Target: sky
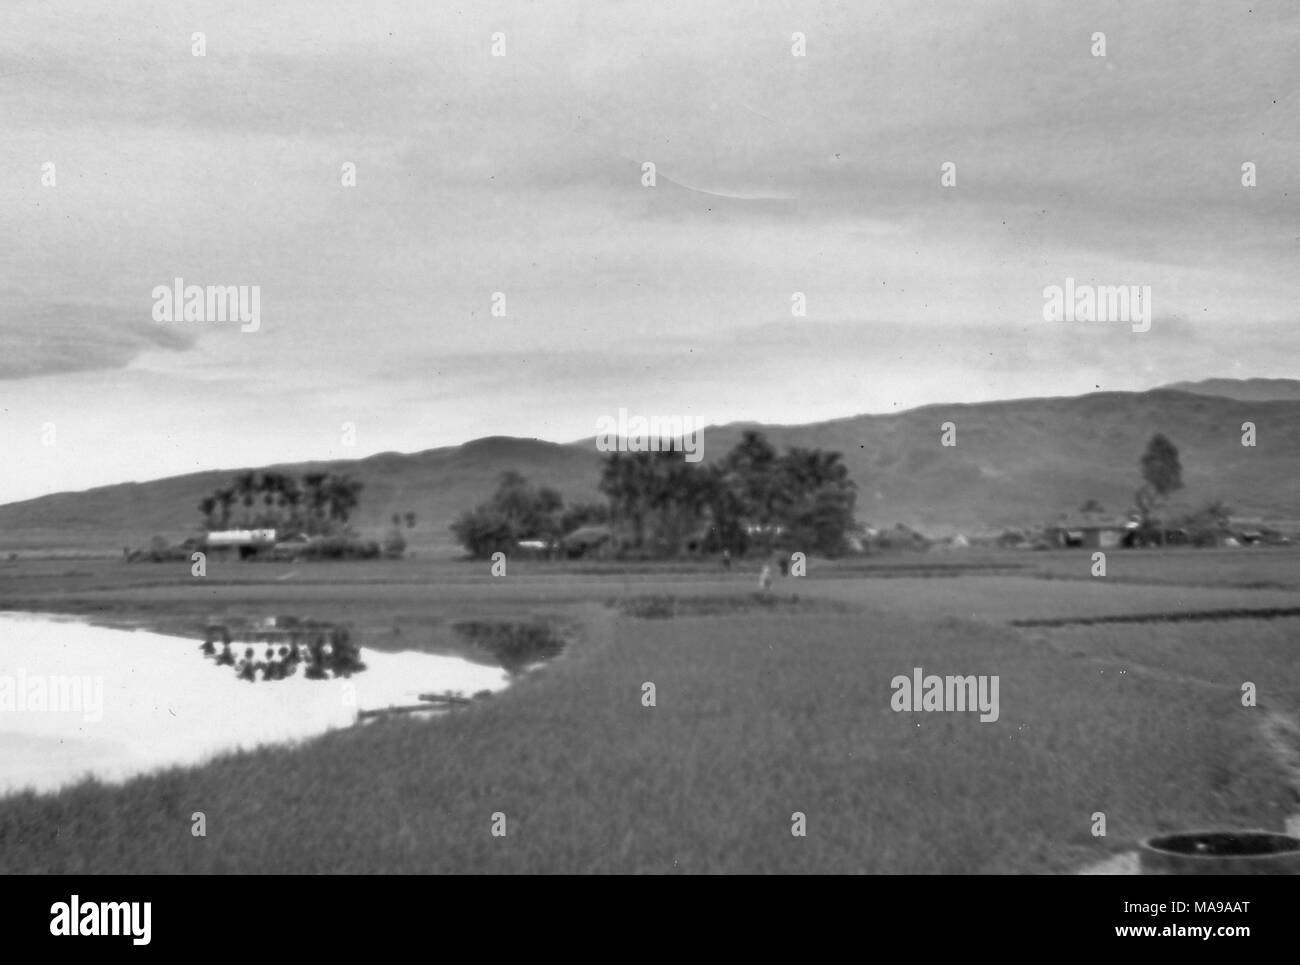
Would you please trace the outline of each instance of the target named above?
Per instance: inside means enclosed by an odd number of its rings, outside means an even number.
[[[1300,57],[1300,4],[1227,0],[936,0],[927,3],[583,0],[440,2],[78,2],[6,0],[0,7],[0,501],[194,471],[436,448],[491,434],[574,441],[619,411],[721,422],[800,423],[930,404],[1144,389],[1187,378],[1296,376],[1300,347]],[[1045,287],[1077,284],[1150,286],[1151,327],[1140,333],[1124,321],[1045,321]],[[156,320],[155,287],[257,286],[259,329],[217,319]]]

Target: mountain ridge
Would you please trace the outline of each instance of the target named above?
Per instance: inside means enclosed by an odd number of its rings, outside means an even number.
[[[1177,382],[1161,388],[1171,390],[1232,399],[1239,401],[1269,401],[1300,400],[1300,380],[1280,378],[1249,378],[1245,379],[1212,378],[1203,380]]]
[[[1291,429],[1300,418],[1300,399],[1245,401],[1163,387],[1143,392],[1100,392],[1079,396],[928,405],[896,413],[855,416],[802,425],[768,425],[740,422],[702,429],[704,463],[720,458],[750,429],[761,430],[779,451],[791,446],[839,450],[858,488],[857,519],[876,525],[902,523],[933,533],[992,531],[1007,526],[1040,524],[1096,498],[1112,513],[1127,510],[1140,483],[1139,460],[1152,433],[1163,432],[1181,449],[1186,486],[1170,504],[1175,512],[1222,499],[1240,513],[1282,519],[1300,519],[1300,436]],[[406,534],[414,551],[452,551],[448,526],[458,513],[485,499],[503,471],[514,469],[536,484],[554,486],[569,502],[596,499],[601,459],[592,437],[568,443],[490,435],[458,445],[407,453],[383,452],[351,460],[328,460],[215,470],[51,494],[0,506],[0,552],[47,550],[109,552],[146,544],[154,534],[177,540],[198,531],[197,501],[244,469],[345,472],[366,483],[355,525],[370,536],[383,535],[392,513],[416,512],[418,525]],[[941,446],[942,423],[955,423],[956,446]],[[1244,422],[1256,424],[1257,446],[1242,446]]]

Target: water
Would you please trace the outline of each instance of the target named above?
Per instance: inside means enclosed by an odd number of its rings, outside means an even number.
[[[345,678],[307,679],[301,670],[286,679],[249,682],[199,652],[201,640],[93,626],[76,619],[0,612],[0,794],[19,789],[54,790],[88,775],[111,782],[171,765],[199,763],[225,751],[306,738],[355,723],[358,711],[417,704],[419,694],[496,692],[505,688],[512,678],[507,669],[475,663],[459,657],[411,652],[384,652],[361,648],[365,670]],[[236,644],[236,653],[251,645],[260,658],[266,644]]]

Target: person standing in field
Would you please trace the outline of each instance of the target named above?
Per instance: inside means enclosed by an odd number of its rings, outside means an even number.
[[[770,591],[772,581],[771,568],[769,564],[764,564],[761,570],[759,581],[761,589],[765,592]]]

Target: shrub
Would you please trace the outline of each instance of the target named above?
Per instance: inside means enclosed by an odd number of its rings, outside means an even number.
[[[390,530],[385,539],[383,546],[383,553],[386,557],[395,558],[401,558],[405,553],[407,547],[407,543],[403,535],[399,529],[395,527]]]
[[[301,559],[318,559],[333,560],[378,558],[381,554],[381,548],[378,542],[372,540],[364,541],[348,536],[331,536],[309,542],[303,547],[299,554]]]
[[[128,562],[148,561],[153,562],[163,562],[188,561],[193,551],[188,545],[173,545],[165,538],[161,536],[153,536],[149,548],[130,551],[126,557]]]

